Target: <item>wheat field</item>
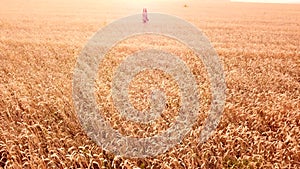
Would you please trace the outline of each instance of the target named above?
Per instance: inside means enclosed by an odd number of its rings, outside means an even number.
[[[219,0],[213,1],[179,0],[129,1],[121,0],[103,1],[89,0],[82,2],[78,0],[48,1],[32,0],[28,1],[14,0],[1,0],[0,6],[0,168],[205,168],[300,168],[300,5],[284,4],[265,4],[235,3]],[[205,143],[198,144],[197,139],[199,132],[193,131],[180,143],[165,153],[153,158],[137,159],[121,157],[103,150],[86,135],[79,122],[72,99],[72,80],[77,58],[91,36],[101,28],[119,18],[141,12],[143,7],[147,7],[149,12],[159,12],[177,16],[193,24],[203,31],[216,50],[224,67],[227,88],[226,93],[226,101],[222,118],[215,132]],[[169,127],[178,109],[178,87],[172,78],[160,71],[150,71],[139,74],[131,84],[129,88],[132,103],[136,109],[143,110],[149,107],[146,96],[152,88],[158,87],[162,83],[166,83],[164,91],[170,96],[168,101],[169,107],[164,118],[148,129],[144,126],[126,122],[117,115],[111,102],[108,98],[109,94],[108,84],[111,80],[111,74],[123,55],[132,53],[144,45],[165,50],[178,55],[189,65],[196,78],[202,92],[201,99],[202,108],[197,125],[201,127],[209,106],[211,97],[206,76],[200,61],[194,58],[183,45],[162,38],[157,44],[157,37],[139,37],[122,42],[107,58],[100,67],[97,92],[97,104],[105,110],[104,114],[116,130],[120,130],[123,134],[141,137],[151,136]],[[136,127],[148,133],[136,131]]]

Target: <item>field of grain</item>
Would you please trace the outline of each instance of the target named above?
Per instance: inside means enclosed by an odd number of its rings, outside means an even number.
[[[211,2],[192,0],[186,1],[172,0],[136,1],[114,0],[105,2],[93,0],[82,1],[76,0],[31,1],[11,0],[1,0],[0,6],[0,168],[300,168],[300,5],[232,3],[220,0]],[[218,127],[211,137],[203,144],[197,144],[197,132],[193,132],[180,143],[165,153],[154,158],[138,159],[124,158],[103,150],[89,138],[81,127],[74,108],[72,96],[72,88],[73,72],[78,56],[90,37],[98,30],[116,19],[133,14],[141,13],[143,7],[147,7],[149,12],[157,12],[175,15],[192,23],[204,32],[215,48],[224,66],[227,88],[224,112]],[[159,130],[140,135],[134,128],[136,124],[131,124],[111,114],[113,109],[110,100],[103,99],[108,94],[104,84],[112,77],[108,76],[117,62],[115,57],[108,57],[99,70],[99,80],[103,82],[104,86],[100,86],[97,94],[99,106],[109,111],[105,114],[118,131],[124,129],[123,134],[139,136],[148,136],[169,127],[165,120],[157,123]],[[166,91],[176,98],[178,90],[176,84],[162,72],[149,71],[137,77],[130,87],[132,102],[137,109],[144,109],[149,106],[145,98],[148,88],[157,87],[161,80],[166,79]],[[125,42],[114,53],[133,53],[146,38],[155,47],[160,47],[179,55],[187,50],[162,40],[155,44],[156,38],[142,37]],[[210,98],[204,81],[202,85],[203,93],[203,112],[200,116],[204,118]],[[200,82],[203,74],[201,66],[191,68]],[[178,102],[170,100],[170,119],[178,106]],[[182,59],[193,66],[193,55]],[[148,85],[140,86],[146,81]],[[199,119],[199,127],[203,123]]]

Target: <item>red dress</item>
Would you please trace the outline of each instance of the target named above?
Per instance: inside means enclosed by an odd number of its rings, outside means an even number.
[[[145,23],[149,21],[147,14],[147,9],[145,8],[144,7],[142,16],[143,18],[143,23]]]

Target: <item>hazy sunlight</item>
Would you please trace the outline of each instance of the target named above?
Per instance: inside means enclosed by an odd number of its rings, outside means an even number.
[[[267,3],[300,3],[300,0],[230,0],[233,2],[252,2]]]

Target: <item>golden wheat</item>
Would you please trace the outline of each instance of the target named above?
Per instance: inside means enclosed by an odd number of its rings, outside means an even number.
[[[110,100],[104,97],[109,96],[109,85],[105,82],[110,82],[113,68],[119,64],[123,57],[143,47],[144,38],[150,43],[150,47],[156,47],[182,57],[195,75],[202,95],[200,100],[203,107],[193,131],[179,144],[155,158],[137,159],[124,158],[103,150],[90,139],[80,126],[72,101],[72,80],[76,59],[89,37],[108,22],[136,11],[126,6],[116,6],[112,3],[89,1],[85,4],[67,1],[63,4],[58,1],[44,2],[40,1],[22,2],[3,0],[0,4],[0,133],[0,168],[300,168],[300,44],[300,5],[290,5],[254,4],[200,2],[190,1],[186,8],[177,1],[171,6],[162,1],[160,5],[149,5],[149,9],[177,15],[191,22],[204,31],[216,49],[224,65],[227,85],[227,99],[222,119],[216,131],[209,140],[202,144],[198,144],[197,139],[211,99],[206,75],[200,62],[183,45],[162,38],[158,44],[154,43],[157,37],[137,37],[124,42],[112,50],[100,67],[98,81],[104,82],[98,85],[97,99],[99,107],[103,109],[114,128],[121,131],[126,135],[133,135],[143,137],[155,134],[168,127],[167,120],[171,123],[178,106],[178,88],[173,80],[161,72],[144,72],[131,83],[131,101],[137,109],[148,109],[149,105],[145,97],[149,91],[140,92],[142,83],[148,81],[149,88],[159,86],[163,81],[166,85],[166,93],[173,99],[169,100],[170,108],[165,113],[166,118],[149,127],[126,122],[114,113]],[[143,44],[137,46],[131,44]]]

